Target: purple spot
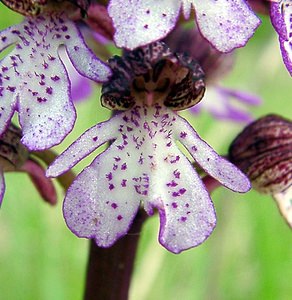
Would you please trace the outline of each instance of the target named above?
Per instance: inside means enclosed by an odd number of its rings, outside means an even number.
[[[74,50],[77,51],[79,50],[79,47],[78,46],[74,46]]]
[[[113,190],[115,187],[113,184],[109,184],[109,190]]]
[[[126,170],[127,168],[127,164],[125,163],[123,163],[121,167],[121,170]]]
[[[185,188],[181,188],[179,191],[179,192],[182,196],[186,191],[186,189]]]
[[[113,177],[111,172],[107,174],[106,173],[106,178],[110,181],[111,181]]]
[[[168,16],[164,13],[162,13],[162,16],[164,17]]]
[[[189,207],[189,204],[187,203],[184,205],[187,207]]]
[[[111,206],[114,210],[115,209],[119,206],[115,203],[112,203]]]
[[[11,31],[14,35],[15,34],[19,35],[20,33],[20,31],[18,30],[13,30]]]
[[[93,136],[93,140],[95,143],[98,139],[98,137],[96,135],[94,138]]]
[[[114,157],[114,159],[117,163],[118,162],[122,159],[119,157]]]
[[[60,80],[60,77],[56,75],[54,76],[53,76],[50,78],[54,81],[56,81]]]
[[[133,131],[133,128],[128,126],[127,125],[127,130],[128,132]]]
[[[172,181],[166,184],[168,188],[169,187],[174,187],[178,185],[173,179]]]
[[[50,95],[52,95],[53,92],[53,88],[51,87],[47,87],[46,89],[46,93]]]
[[[124,218],[120,215],[118,215],[117,217],[117,221],[118,219],[119,221],[123,219]]]
[[[114,171],[118,169],[118,165],[117,164],[113,164],[113,169]]]
[[[1,36],[1,41],[4,42],[8,39],[6,38],[8,37],[4,36],[2,38]]]
[[[64,33],[65,32],[68,30],[68,27],[64,25],[61,27],[61,29]]]
[[[121,183],[122,188],[123,187],[126,187],[126,184],[127,180],[125,179],[123,179]]]
[[[40,103],[46,102],[48,100],[44,97],[37,97],[37,101]]]
[[[182,217],[179,219],[183,222],[185,222],[187,219],[187,217]]]
[[[192,146],[191,148],[193,151],[197,151],[197,147],[196,146]]]
[[[185,132],[181,132],[180,134],[180,138],[184,139],[187,135],[187,133]]]
[[[65,37],[67,40],[71,38],[70,35],[66,35]]]
[[[173,208],[177,208],[178,206],[176,202],[174,202],[171,204]]]
[[[145,24],[144,27],[146,29],[148,29],[148,24]]]
[[[173,174],[175,177],[175,178],[179,179],[180,177],[180,172],[177,170],[176,169],[173,173]]]
[[[146,12],[148,15],[150,12],[149,8]]]
[[[8,86],[7,89],[8,91],[13,92],[16,90],[16,87],[14,87]]]

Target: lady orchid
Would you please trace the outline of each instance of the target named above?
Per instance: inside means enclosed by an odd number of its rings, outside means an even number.
[[[49,148],[61,142],[72,129],[76,118],[75,110],[71,100],[70,82],[64,64],[60,58],[59,53],[60,47],[65,47],[67,53],[76,70],[82,75],[98,82],[105,82],[111,73],[109,67],[99,60],[86,45],[77,26],[70,16],[77,10],[75,6],[71,7],[66,1],[2,1],[7,5],[27,16],[22,23],[10,27],[0,32],[0,52],[13,44],[14,48],[0,63],[0,99],[1,103],[0,124],[0,134],[5,131],[15,111],[19,113],[19,120],[23,132],[22,143],[32,150],[41,150]],[[75,1],[79,5],[88,1]]]
[[[127,232],[142,202],[146,212],[151,216],[156,208],[160,216],[159,242],[172,253],[177,253],[200,244],[210,235],[216,224],[215,211],[209,195],[200,178],[190,162],[181,151],[178,142],[186,148],[197,164],[226,187],[236,192],[247,192],[250,187],[249,181],[236,167],[216,153],[207,143],[202,140],[188,122],[175,112],[195,104],[201,100],[205,89],[202,70],[196,62],[185,55],[173,54],[164,43],[157,42],[124,54],[122,58],[116,56],[108,61],[114,73],[111,80],[103,85],[102,96],[103,105],[114,110],[118,110],[110,120],[93,126],[57,158],[47,171],[48,176],[55,177],[67,171],[102,144],[110,142],[109,148],[95,158],[93,162],[79,174],[68,190],[64,201],[63,212],[68,227],[79,237],[94,238],[99,247],[109,247]]]

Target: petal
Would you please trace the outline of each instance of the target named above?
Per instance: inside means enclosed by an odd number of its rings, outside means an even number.
[[[70,169],[74,166],[81,160],[95,150],[101,145],[110,140],[115,139],[117,134],[119,118],[117,116],[106,122],[98,124],[94,126],[88,130],[82,135],[53,162],[48,168],[46,174],[49,177],[56,177],[64,173]]]
[[[154,0],[111,0],[108,7],[108,11],[113,20],[115,31],[114,39],[118,47],[123,47],[129,49],[133,49],[137,47],[145,45],[149,43],[160,39],[164,37],[172,30],[176,23],[179,13],[181,4],[180,1],[174,0],[162,0],[158,1]]]
[[[242,47],[246,44],[248,40],[254,33],[256,29],[260,25],[260,21],[248,6],[244,0],[220,0],[216,1],[212,0],[192,0],[195,10],[197,24],[203,36],[218,50],[222,52],[229,52],[235,48]]]
[[[234,191],[241,192],[246,192],[251,188],[250,183],[247,177],[237,168],[233,164],[221,157],[205,142],[201,139],[195,131],[182,117],[177,120],[177,127],[180,131],[176,132],[177,137],[181,137],[180,141],[187,149],[198,164],[210,175],[219,181],[223,185],[228,188]]]
[[[282,54],[283,60],[291,76],[292,76],[292,5],[291,1],[282,0],[277,2],[271,2],[271,10],[270,8],[271,21],[273,25],[279,36],[280,47]]]
[[[94,58],[92,53],[85,45],[75,24],[62,15],[47,15],[24,19],[23,23],[11,27],[4,32],[4,36],[10,37],[14,43],[17,38],[14,49],[0,64],[0,95],[2,102],[0,120],[0,134],[5,127],[15,108],[18,108],[20,122],[23,127],[23,143],[31,150],[43,150],[61,142],[71,130],[76,118],[74,108],[70,98],[70,83],[64,66],[58,55],[59,46],[64,44],[67,48],[68,53],[79,72],[95,80],[105,80],[108,68]]]
[[[1,207],[5,191],[5,183],[3,173],[1,169],[0,172],[0,207]]]
[[[56,191],[52,182],[52,181],[45,176],[45,171],[42,167],[38,162],[31,159],[30,159],[26,161],[26,162],[21,168],[20,170],[26,172],[30,177],[33,183],[40,194],[45,201],[54,206],[57,202],[57,196]]]
[[[215,118],[229,121],[240,122],[248,122],[253,120],[252,116],[248,109],[248,105],[258,105],[261,103],[261,99],[257,96],[245,92],[222,87],[218,86],[214,86],[207,89],[204,100],[197,105],[191,108],[191,113],[197,113],[201,109],[205,110],[212,114]],[[238,105],[240,101],[241,103],[246,104],[246,107],[242,105]]]
[[[65,47],[60,47],[59,53],[60,57],[62,60],[68,73],[69,78],[71,83],[71,93],[73,102],[86,99],[91,94],[93,89],[88,78],[85,77],[80,75],[76,70],[72,64],[66,52]]]
[[[66,222],[71,231],[80,237],[94,238],[98,246],[103,247],[109,247],[120,237],[126,234],[136,214],[139,207],[141,195],[137,191],[137,179],[142,172],[138,167],[130,168],[131,162],[136,160],[136,156],[129,151],[132,145],[128,144],[122,151],[120,147],[126,141],[121,138],[114,142],[109,148],[95,159],[92,164],[83,171],[75,180],[68,190],[64,203],[63,211]]]
[[[186,157],[178,150],[175,143],[173,147],[164,146],[164,149],[159,148],[162,154],[160,160],[157,156],[156,163],[157,161],[156,171],[151,178],[149,201],[149,205],[158,208],[160,219],[160,226],[159,239],[160,243],[170,251],[174,253],[179,253],[184,250],[197,246],[206,240],[215,228],[216,224],[216,217],[213,204],[207,191],[200,178]]]

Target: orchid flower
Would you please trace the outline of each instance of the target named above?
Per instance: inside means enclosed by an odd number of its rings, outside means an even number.
[[[187,20],[190,16],[192,8],[194,8],[196,21],[202,35],[218,50],[224,52],[228,52],[235,48],[244,46],[261,22],[252,11],[244,0],[220,0],[216,1],[210,0],[162,0],[158,1],[152,0],[111,0],[108,7],[108,11],[113,20],[113,24],[116,29],[114,39],[118,47],[123,47],[129,49],[135,48],[163,38],[175,27],[181,11]]]
[[[177,143],[181,143],[200,166],[223,185],[234,191],[247,192],[251,186],[245,175],[229,162],[217,154],[207,143],[202,140],[188,122],[173,111],[182,109],[200,101],[204,93],[203,72],[195,62],[185,56],[174,54],[162,43],[155,43],[125,54],[123,58],[117,57],[112,58],[109,63],[113,70],[112,80],[104,84],[102,92],[103,105],[112,109],[125,110],[116,113],[110,120],[93,126],[57,158],[47,170],[47,176],[55,177],[67,171],[81,160],[106,142],[110,142],[109,148],[95,158],[93,162],[79,174],[68,190],[64,201],[63,212],[68,227],[79,237],[94,238],[99,247],[110,247],[120,237],[126,234],[142,202],[146,212],[151,216],[156,208],[160,216],[159,242],[172,253],[177,253],[200,244],[210,235],[217,223],[213,204],[205,187],[190,161],[185,157]]]
[[[4,132],[9,124],[14,111],[18,111],[20,124],[23,132],[22,143],[31,150],[41,150],[49,148],[61,142],[72,129],[76,118],[75,110],[71,99],[70,82],[64,64],[60,58],[58,53],[60,46],[64,46],[69,58],[77,71],[82,75],[98,82],[106,81],[111,73],[109,67],[99,60],[86,45],[76,25],[62,9],[62,4],[59,9],[52,9],[35,16],[27,16],[22,23],[8,28],[0,32],[0,51],[14,44],[14,49],[0,63],[0,98],[1,102],[0,125],[0,134]]]

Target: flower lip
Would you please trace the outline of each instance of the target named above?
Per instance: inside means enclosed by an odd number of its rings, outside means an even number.
[[[168,47],[162,42],[156,42],[147,46],[139,48],[133,51],[126,51],[122,58],[116,56],[109,60],[109,64],[113,71],[113,75],[110,81],[104,84],[102,90],[102,104],[109,109],[125,110],[133,107],[136,101],[140,101],[143,105],[152,106],[155,104],[162,104],[175,110],[181,110],[193,106],[201,100],[204,94],[205,89],[204,78],[204,72],[196,61],[184,54],[172,53]]]

